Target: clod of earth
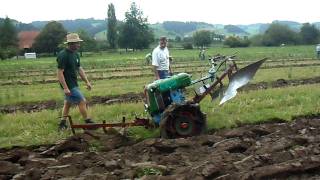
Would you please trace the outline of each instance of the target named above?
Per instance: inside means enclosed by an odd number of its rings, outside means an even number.
[[[291,122],[280,121],[255,125],[244,125],[238,128],[221,130],[204,135],[182,139],[165,139],[153,138],[138,142],[116,133],[104,135],[98,133],[102,138],[98,141],[87,135],[81,133],[49,146],[29,147],[17,147],[10,149],[0,149],[0,179],[56,179],[60,178],[101,179],[131,179],[135,178],[154,179],[162,177],[172,179],[291,179],[320,179],[320,115],[305,117],[299,117]]]

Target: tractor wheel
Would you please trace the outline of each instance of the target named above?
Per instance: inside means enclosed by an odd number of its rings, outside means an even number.
[[[163,138],[167,138],[171,139],[176,138],[181,138],[200,135],[206,131],[206,116],[200,110],[199,105],[195,104],[191,104],[179,105],[173,104],[168,107],[164,112],[162,118],[160,122],[160,129],[161,137]]]

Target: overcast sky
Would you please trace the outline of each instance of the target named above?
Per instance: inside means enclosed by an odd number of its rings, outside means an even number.
[[[320,0],[135,0],[136,3],[143,12],[145,17],[148,17],[148,23],[154,23],[166,21],[192,21],[205,22],[213,24],[241,24],[264,23],[270,23],[274,20],[285,20],[296,21],[301,23],[308,22],[320,22]],[[105,19],[107,15],[108,4],[113,3],[115,7],[117,20],[123,20],[125,12],[129,10],[132,0],[0,0],[0,17],[7,17],[26,23],[39,20],[65,20],[89,18],[101,19]]]

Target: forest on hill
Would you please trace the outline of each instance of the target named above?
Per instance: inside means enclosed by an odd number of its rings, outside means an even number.
[[[260,23],[244,25],[218,24],[211,24],[203,22],[192,22],[170,21],[163,21],[165,22],[154,24],[149,24],[150,28],[152,28],[155,33],[155,36],[158,37],[162,35],[165,35],[173,39],[177,36],[183,37],[192,35],[193,32],[200,30],[208,30],[213,31],[219,34],[231,35],[246,36],[250,36],[264,33],[269,27],[271,23]],[[62,24],[66,30],[70,32],[74,32],[80,30],[85,30],[90,36],[94,37],[99,34],[106,34],[107,28],[107,20],[102,20],[91,18],[86,19],[64,20],[57,21]],[[35,30],[41,30],[50,21],[34,21],[31,23],[22,23],[16,20],[13,21],[16,25],[18,32],[22,31]],[[290,21],[280,21],[276,20],[272,23],[277,23],[288,26],[291,29],[295,31],[299,31],[303,24],[298,22]],[[311,23],[318,28],[320,28],[320,22]],[[4,20],[0,17],[0,22]],[[121,24],[120,20],[117,24]]]

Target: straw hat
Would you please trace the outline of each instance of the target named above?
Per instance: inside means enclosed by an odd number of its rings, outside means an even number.
[[[71,33],[66,36],[67,41],[63,43],[67,44],[68,43],[81,42],[84,40],[80,39],[79,35],[76,33]]]

